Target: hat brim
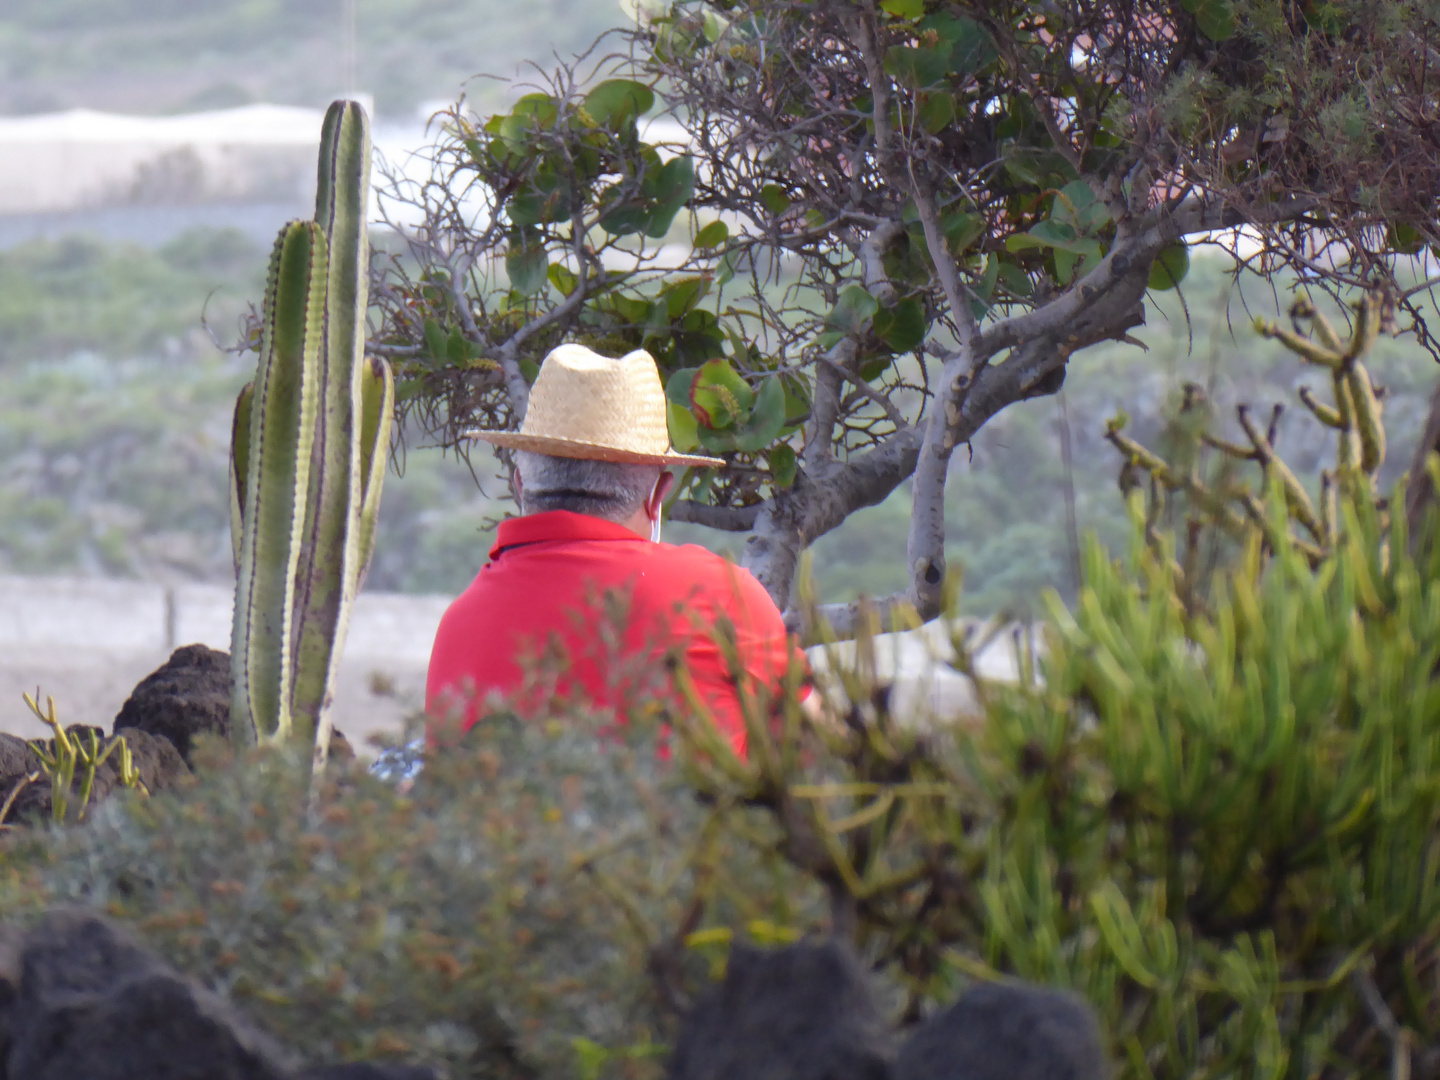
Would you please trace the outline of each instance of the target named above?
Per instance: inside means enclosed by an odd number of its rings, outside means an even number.
[[[723,467],[727,464],[722,458],[674,453],[647,454],[555,436],[530,435],[513,431],[470,430],[462,433],[461,437],[484,441],[501,448],[534,452],[553,456],[636,464],[714,468]]]

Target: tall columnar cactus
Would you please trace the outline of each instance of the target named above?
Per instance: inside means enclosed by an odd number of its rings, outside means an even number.
[[[354,601],[371,555],[393,410],[393,377],[384,360],[364,357],[364,327],[368,296],[368,246],[365,224],[369,183],[370,141],[365,113],[355,102],[335,102],[327,113],[321,140],[315,221],[290,223],[275,245],[265,300],[258,377],[237,400],[232,439],[232,523],[238,582],[232,641],[232,730],[239,741],[282,741],[296,724],[315,734],[317,768],[324,763],[331,730],[329,703]]]

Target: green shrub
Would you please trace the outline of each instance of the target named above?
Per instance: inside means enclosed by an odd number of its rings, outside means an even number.
[[[1316,571],[1299,547],[1286,547],[1262,564],[1254,544],[1195,612],[1176,599],[1174,560],[1156,548],[1137,506],[1133,555],[1117,562],[1092,545],[1076,609],[1056,609],[1035,677],[982,689],[989,716],[981,728],[919,735],[860,669],[848,674],[855,713],[837,731],[806,728],[791,704],[753,703],[751,760],[739,763],[689,723],[679,724],[675,769],[657,764],[642,725],[618,740],[582,714],[529,723],[490,716],[461,747],[432,755],[409,796],[367,774],[338,778],[319,829],[306,831],[304,765],[274,752],[236,763],[219,747],[187,791],[102,804],[92,822],[13,853],[0,874],[6,910],[80,899],[132,923],[165,957],[220,990],[311,1059],[384,1055],[442,1064],[454,1077],[656,1075],[680,1005],[720,967],[735,933],[778,942],[832,926],[853,937],[881,976],[898,1020],[916,1018],[975,979],[1025,978],[1074,988],[1098,1008],[1122,1077],[1388,1075],[1440,1037],[1436,947],[1440,934],[1440,688],[1440,598],[1434,570],[1383,544],[1379,512],[1364,503],[1343,512],[1345,543]]]
[[[683,923],[699,857],[715,845],[704,833],[706,815],[655,762],[652,744],[638,731],[597,745],[594,719],[578,715],[539,725],[497,716],[486,719],[458,751],[436,755],[409,795],[363,773],[343,776],[328,794],[323,824],[306,829],[306,761],[271,750],[237,761],[223,744],[205,746],[197,779],[177,794],[108,802],[97,808],[90,826],[26,839],[31,875],[20,874],[21,853],[11,852],[5,909],[32,911],[56,902],[83,901],[129,923],[166,958],[228,996],[267,1028],[314,1061],[373,1056],[424,1061],[448,1068],[452,1076],[572,1076],[582,1060],[659,1068],[652,1046],[667,1035],[673,1014],[655,994],[646,969],[651,952]],[[745,903],[770,912],[786,908],[784,873],[765,872],[745,857],[725,859],[730,873],[743,875]]]

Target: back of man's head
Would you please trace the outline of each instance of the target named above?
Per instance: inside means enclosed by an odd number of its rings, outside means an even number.
[[[518,450],[515,457],[521,484],[522,511],[526,514],[563,510],[592,516],[619,523],[627,522],[641,509],[653,490],[662,470],[658,465],[620,463],[553,456]]]

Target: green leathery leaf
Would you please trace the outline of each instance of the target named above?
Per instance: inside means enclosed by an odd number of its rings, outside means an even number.
[[[710,279],[706,276],[694,276],[681,279],[665,287],[662,292],[665,302],[665,308],[668,318],[673,321],[682,317],[704,298],[710,287]]]
[[[283,229],[273,249],[263,312],[262,346],[255,388],[244,504],[251,509],[245,514],[232,634],[232,737],[241,742],[282,741],[290,732],[296,575],[303,536],[311,460],[314,449],[320,361],[328,267],[324,234],[315,222],[292,222]]]
[[[760,192],[760,201],[771,214],[777,216],[785,212],[790,206],[792,201],[784,189],[776,184],[768,184],[763,186]]]
[[[742,412],[748,413],[754,404],[755,396],[752,389],[724,357],[717,357],[701,365],[695,380],[695,387],[724,387],[734,396]]]
[[[734,359],[747,368],[754,367],[758,361],[755,353],[750,344],[742,337],[736,331],[733,327],[726,325],[723,332],[730,345]]]
[[[939,222],[948,246],[953,254],[960,254],[972,246],[986,231],[986,221],[981,215],[962,211],[955,211],[945,215]]]
[[[505,258],[506,271],[512,288],[523,296],[532,295],[544,287],[548,279],[549,266],[548,257],[543,244],[539,239],[521,236],[512,236]]]
[[[546,217],[546,200],[544,196],[534,191],[522,191],[514,195],[509,202],[507,213],[510,222],[517,227],[532,227],[541,223]]]
[[[248,461],[250,449],[251,415],[255,385],[252,380],[244,386],[238,394],[232,421],[232,434],[229,479],[230,499],[230,518],[233,558],[237,575],[240,563],[240,551],[244,505],[245,480],[248,474]]]
[[[1419,229],[1411,223],[1396,221],[1387,226],[1386,242],[1388,247],[1401,254],[1408,255],[1417,254],[1424,246],[1424,239]]]
[[[471,347],[459,325],[452,328],[446,343],[446,358],[450,364],[459,367],[465,366],[471,356]]]
[[[734,433],[734,448],[741,451],[752,453],[765,449],[777,438],[785,423],[786,408],[784,387],[779,377],[772,375],[764,381],[755,396],[748,420],[742,428]]]
[[[1033,287],[1031,281],[1022,268],[1010,262],[998,261],[998,279],[1012,295],[1023,297],[1030,295]]]
[[[938,12],[920,21],[918,28],[921,32],[933,31],[943,43],[949,47],[949,74],[962,76],[972,74],[998,57],[990,33],[980,22],[968,16]]]
[[[667,398],[667,422],[672,445],[678,452],[685,453],[693,451],[699,446],[697,435],[697,419],[688,407]]]
[[[644,230],[647,236],[658,239],[666,235],[675,217],[694,194],[695,175],[693,160],[686,154],[672,159],[661,167],[656,178],[656,204],[650,212]]]
[[[835,305],[826,316],[825,327],[843,336],[862,333],[879,308],[879,301],[861,285],[849,285],[839,295]]]
[[[523,96],[516,101],[510,113],[510,118],[526,120],[531,126],[542,129],[551,128],[558,116],[558,106],[556,98],[542,92],[534,92]],[[503,121],[501,131],[505,131]]]
[[[1088,271],[1089,265],[1099,258],[1102,253],[1099,241],[1085,239],[1072,246],[1056,247],[1053,256],[1056,268],[1057,280],[1060,284],[1067,284],[1078,275]]]
[[[767,456],[768,464],[774,481],[779,487],[788,488],[794,483],[797,471],[797,457],[793,448],[787,444],[782,443],[770,449]]]
[[[880,6],[882,10],[898,18],[909,19],[916,19],[924,14],[924,0],[881,0]]]
[[[447,349],[447,338],[439,322],[432,317],[425,317],[423,328],[423,335],[427,355],[433,360],[443,363],[446,357]]]
[[[755,393],[724,357],[706,361],[697,371],[691,384],[689,404],[698,419],[708,428],[721,429],[746,420],[755,402]]]
[[[587,94],[584,100],[584,110],[599,125],[614,128],[647,112],[653,107],[655,99],[654,92],[642,83],[625,79],[614,79],[601,82]]]
[[[1053,247],[1079,255],[1088,253],[1094,241],[1079,236],[1074,226],[1050,217],[1037,223],[1025,233],[1013,234],[1006,238],[1006,249],[1012,252],[1017,252],[1030,248]]]
[[[722,221],[714,221],[702,228],[695,236],[693,245],[696,249],[707,250],[719,248],[729,239],[729,227]]]
[[[669,402],[680,405],[686,409],[690,408],[690,393],[699,370],[698,366],[693,368],[682,368],[673,372],[666,383],[666,397]]]
[[[987,256],[986,267],[979,280],[972,288],[973,298],[970,303],[972,312],[975,318],[979,319],[985,314],[992,300],[995,287],[1001,273],[1001,261],[993,251]]]
[[[567,296],[571,294],[578,284],[578,276],[561,263],[555,263],[550,265],[547,275],[549,282],[563,295]]]
[[[900,301],[891,307],[878,309],[872,320],[872,327],[877,336],[894,352],[910,352],[923,342],[927,328],[924,307],[918,299],[913,297]]]
[[[1177,241],[1161,250],[1151,267],[1148,283],[1150,289],[1162,291],[1176,287],[1185,278],[1189,268],[1189,259],[1188,248],[1184,241]]]
[[[954,121],[957,114],[956,100],[954,94],[947,91],[934,91],[922,94],[916,113],[916,117],[922,127],[931,134],[937,134],[950,126]]]
[[[305,532],[297,574],[297,625],[292,633],[295,663],[291,706],[295,720],[320,740],[321,761],[328,744],[328,729],[322,729],[322,715],[331,694],[356,573],[355,522],[362,495],[357,427],[361,398],[369,275],[369,244],[366,223],[370,193],[371,143],[367,115],[356,101],[337,101],[328,108],[322,131],[317,178],[316,222],[324,232],[328,261],[324,308],[324,341],[319,368],[315,452],[306,507]],[[446,357],[454,354],[454,332],[446,343]]]
[[[883,59],[883,70],[898,81],[912,89],[922,89],[933,86],[945,78],[950,68],[951,50],[949,43],[943,42],[937,47],[894,46],[887,50]]]
[[[1184,0],[1182,7],[1194,15],[1197,27],[1213,41],[1224,41],[1234,34],[1235,26],[1235,10],[1232,0]]]

